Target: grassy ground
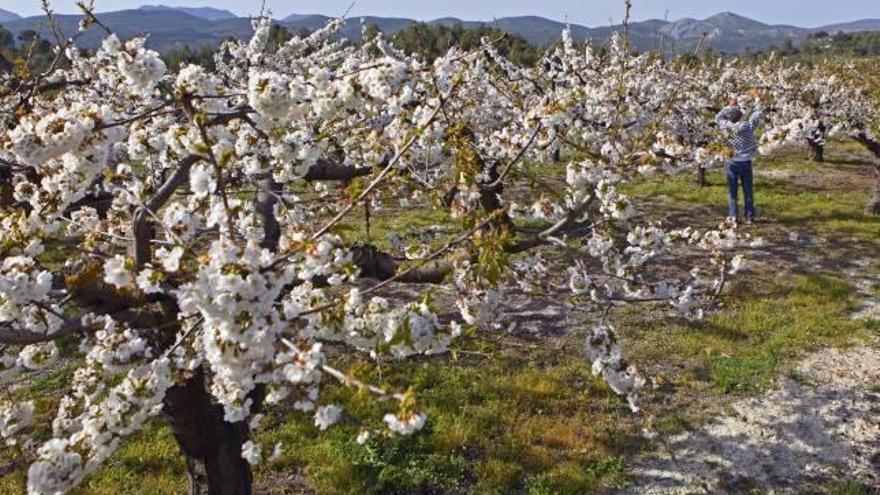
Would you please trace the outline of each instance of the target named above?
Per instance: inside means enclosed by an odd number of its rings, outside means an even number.
[[[829,151],[829,160],[825,163],[811,163],[802,160],[802,151],[798,149],[786,149],[768,158],[759,158],[755,165],[756,181],[756,208],[760,217],[777,225],[808,231],[833,238],[880,243],[880,217],[868,217],[862,212],[869,196],[869,187],[874,179],[866,155],[854,143],[834,143]],[[723,171],[713,171],[708,176],[709,188],[692,187],[692,177],[682,175],[670,180],[658,180],[646,181],[629,188],[628,192],[634,195],[655,198],[665,198],[676,203],[713,207],[717,215],[725,215],[727,192]]]
[[[618,324],[632,360],[654,380],[642,415],[631,415],[623,402],[591,375],[582,355],[582,328],[560,336],[485,334],[463,340],[451,356],[377,367],[369,362],[349,361],[343,366],[362,379],[400,389],[412,386],[430,419],[426,430],[413,437],[377,438],[360,447],[355,441],[360,423],[375,426],[388,407],[341,387],[329,386],[326,397],[345,408],[346,418],[339,426],[320,434],[309,418],[294,411],[275,411],[266,419],[259,439],[267,445],[283,442],[282,457],[257,469],[257,484],[262,493],[372,494],[376,493],[575,494],[608,492],[627,483],[626,460],[651,444],[640,432],[648,426],[664,433],[690,427],[721,411],[731,398],[761,392],[803,354],[828,345],[847,346],[878,330],[877,322],[859,322],[849,319],[857,304],[856,290],[836,264],[875,251],[880,243],[880,220],[861,214],[869,183],[862,178],[867,172],[856,149],[836,143],[829,152],[834,163],[819,165],[803,163],[798,152],[784,152],[759,164],[758,197],[760,212],[770,220],[755,227],[754,234],[766,237],[780,263],[758,263],[732,286],[725,309],[694,325],[667,319],[660,313],[628,311],[618,315]],[[76,493],[84,494],[178,494],[184,485],[184,466],[167,428],[158,421],[123,445],[119,452]],[[724,215],[725,194],[721,174],[711,173],[712,186],[698,190],[687,178],[647,182],[632,187],[633,195],[651,197],[674,218],[687,218],[709,227]],[[36,398],[42,411],[52,410],[73,366],[57,370],[17,393],[22,397]],[[441,223],[447,219],[404,216],[375,223],[376,236]],[[23,493],[23,468],[0,479],[0,493]],[[791,232],[828,239],[830,243],[811,246],[807,257],[789,237]],[[829,485],[828,494],[862,494],[864,487],[846,482]]]

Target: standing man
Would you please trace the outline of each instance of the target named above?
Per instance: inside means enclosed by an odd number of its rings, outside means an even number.
[[[758,150],[758,145],[755,137],[755,133],[760,123],[762,108],[757,90],[753,90],[751,94],[756,98],[757,102],[751,114],[747,120],[743,120],[744,113],[735,99],[731,100],[726,108],[722,109],[716,117],[720,129],[728,134],[728,144],[733,150],[733,160],[726,168],[729,197],[729,217],[739,222],[738,204],[738,196],[739,182],[743,187],[746,221],[750,226],[755,220],[753,171],[753,160]]]

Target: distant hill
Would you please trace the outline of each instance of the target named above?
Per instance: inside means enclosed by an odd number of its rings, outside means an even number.
[[[237,18],[237,16],[228,10],[224,10],[207,7],[186,7],[176,6],[154,5],[146,5],[139,7],[139,10],[147,10],[151,11],[164,10],[172,10],[185,13],[196,17],[210,21],[217,21]]]
[[[109,26],[123,39],[137,35],[149,33],[148,47],[161,51],[185,45],[198,46],[205,44],[217,44],[226,36],[245,38],[253,34],[249,19],[237,18],[214,21],[210,21],[173,9],[144,10],[136,9],[104,13],[99,14],[102,22]],[[14,32],[19,32],[30,29],[35,30],[48,39],[53,39],[50,30],[46,25],[44,16],[35,16],[4,23],[4,27]],[[56,19],[62,32],[67,36],[73,35],[77,30],[80,15],[57,15]],[[79,46],[93,48],[99,46],[104,36],[99,29],[90,29],[79,40]]]
[[[651,50],[661,48],[675,50],[690,50],[696,47],[702,37],[706,36],[705,45],[723,53],[741,53],[747,49],[762,50],[780,45],[786,41],[801,42],[812,32],[823,31],[834,33],[841,30],[848,32],[863,31],[880,31],[880,19],[869,19],[811,29],[787,25],[770,25],[729,12],[725,12],[701,20],[688,18],[672,21],[654,19],[630,23],[629,33],[632,46],[638,50]],[[491,23],[506,31],[518,34],[532,43],[542,46],[548,46],[558,41],[565,24],[540,17],[528,16],[503,18]],[[623,31],[622,25],[591,28],[579,25],[570,25],[575,40],[589,40],[599,43],[607,42],[614,33]],[[430,22],[447,25],[460,24],[466,27],[482,24],[448,17]]]
[[[686,18],[661,25],[657,31],[662,40],[688,49],[695,47],[705,34],[706,45],[721,52],[730,53],[738,53],[748,49],[761,50],[780,44],[786,40],[799,41],[805,38],[810,31],[807,29],[784,25],[769,25],[729,12],[725,12],[702,20]]]
[[[770,25],[729,12],[725,12],[705,19],[688,18],[671,21],[653,19],[630,24],[630,39],[634,48],[641,51],[662,48],[669,51],[692,50],[705,34],[707,47],[726,53],[740,53],[747,49],[762,50],[783,44],[787,39],[799,44],[811,33],[822,31],[833,33],[840,31],[880,31],[880,19],[867,19],[815,28],[806,28],[784,25]],[[250,19],[237,17],[229,11],[206,7],[197,8],[148,5],[138,9],[101,13],[99,18],[124,38],[149,32],[148,47],[162,51],[185,45],[192,47],[218,43],[225,37],[248,38],[252,33]],[[554,44],[560,39],[564,23],[536,16],[503,17],[492,22],[470,21],[449,17],[428,21],[428,24],[461,25],[466,28],[486,24],[520,36],[532,43],[542,47]],[[361,38],[362,23],[377,25],[384,34],[391,35],[418,22],[411,18],[367,17],[350,19],[339,36],[354,40]],[[325,25],[330,18],[322,15],[292,14],[276,22],[295,32],[303,30],[313,31]],[[622,26],[591,27],[571,25],[573,37],[578,41],[589,40],[598,43],[606,42],[614,32],[622,31]],[[16,16],[3,22],[4,27],[16,32],[35,28],[49,37],[43,16],[20,18]],[[71,36],[77,29],[79,15],[60,15],[58,19],[63,32]],[[101,34],[97,29],[81,38],[81,46],[93,48],[100,44]]]
[[[765,49],[790,39],[797,41],[804,39],[811,30],[789,26],[772,26],[730,13],[722,13],[703,20],[687,18],[671,22],[654,19],[631,23],[629,29],[632,46],[638,50],[668,49],[689,50],[695,47],[705,32],[708,46],[725,53],[737,53],[747,49]],[[558,41],[565,24],[540,17],[529,16],[497,19],[496,24],[500,29],[521,35],[530,42],[542,46],[550,45]],[[615,32],[622,32],[622,25],[590,28],[578,25],[571,25],[572,35],[577,40],[589,40],[599,43],[607,42]],[[466,27],[475,23],[448,18],[435,21],[446,25],[461,23]]]
[[[834,24],[815,29],[813,31],[824,31],[833,34],[841,31],[849,33],[855,32],[876,31],[880,31],[880,19],[866,19],[847,23]]]
[[[561,39],[561,32],[566,27],[564,23],[559,22],[536,16],[521,16],[519,17],[510,17],[498,19],[496,24],[501,30],[518,34],[531,43],[541,46],[546,46],[551,45],[557,42]],[[583,39],[583,35],[586,28],[578,25],[571,25],[573,36]]]
[[[309,17],[313,17],[316,15],[304,15],[292,14],[280,20],[283,22],[295,22]],[[324,17],[322,16],[317,16],[320,17]]]
[[[4,23],[8,21],[12,21],[22,18],[17,14],[0,8],[0,23]]]

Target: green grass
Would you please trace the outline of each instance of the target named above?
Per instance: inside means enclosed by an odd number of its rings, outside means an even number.
[[[786,180],[756,176],[755,197],[758,216],[794,229],[807,229],[821,235],[853,238],[880,244],[880,217],[865,215],[864,208],[869,196],[870,182],[866,180],[862,188],[824,187],[820,184],[810,185],[794,184]],[[709,186],[699,187],[694,184],[692,177],[686,174],[668,178],[646,180],[627,186],[626,191],[634,196],[645,197],[664,197],[675,202],[714,207],[720,219],[726,215],[727,195],[726,179],[723,170],[713,170],[707,176]],[[781,170],[819,177],[827,170],[835,168],[835,164],[812,164],[796,159],[789,153],[766,160],[759,159],[755,169]]]
[[[320,494],[442,493],[446,490],[484,494],[594,493],[625,482],[625,459],[645,444],[637,432],[643,425],[605,385],[592,377],[580,354],[577,332],[554,350],[537,342],[526,348],[511,345],[499,335],[469,341],[457,359],[424,360],[383,367],[382,373],[367,362],[348,362],[349,371],[362,379],[399,389],[411,386],[417,395],[420,409],[429,413],[430,421],[425,431],[412,437],[375,438],[362,447],[354,442],[360,425],[380,427],[380,418],[391,407],[337,385],[329,385],[324,399],[345,407],[346,421],[320,434],[309,416],[290,410],[275,411],[267,420],[258,438],[269,450],[276,442],[283,442],[283,456],[258,470],[257,479],[271,479],[270,474],[301,468],[313,488]],[[736,294],[741,300],[700,324],[643,323],[620,327],[634,343],[626,346],[637,364],[680,359],[686,370],[679,393],[690,396],[688,384],[702,383],[719,393],[754,393],[765,389],[785,365],[804,353],[828,345],[844,345],[868,333],[865,323],[851,321],[847,315],[852,308],[852,289],[844,281],[816,275],[798,277],[794,282]],[[185,479],[182,461],[168,429],[156,423],[125,443],[116,456],[78,491],[84,494],[177,494]],[[24,480],[21,473],[0,482],[0,492],[9,493]],[[57,382],[64,372],[35,383],[35,391]]]
[[[707,330],[726,332],[734,336],[733,345],[723,346],[725,356],[718,356],[711,360],[711,374],[716,386],[723,392],[743,390],[761,390],[768,386],[775,370],[780,363],[787,362],[806,351],[815,350],[827,345],[843,346],[854,337],[865,335],[865,324],[851,320],[848,315],[855,307],[852,298],[852,287],[843,281],[822,276],[805,276],[796,280],[793,286],[778,286],[760,300],[736,304],[736,312],[723,312],[710,319]]]
[[[78,495],[106,495],[129,494],[158,495],[182,493],[186,484],[185,463],[177,445],[168,427],[156,420],[123,444],[119,450],[98,472],[79,487],[73,494]]]
[[[731,296],[728,308],[709,317],[706,321],[690,325],[657,323],[636,328],[631,338],[636,361],[661,362],[664,358],[674,362],[682,360],[690,366],[680,380],[685,384],[693,380],[708,381],[721,393],[758,393],[771,385],[779,370],[807,352],[830,346],[844,346],[871,333],[870,322],[852,320],[848,316],[856,306],[852,287],[844,281],[822,275],[804,275],[783,284],[769,286],[754,293],[740,291]]]
[[[866,216],[863,210],[869,194],[865,191],[836,191],[816,190],[795,186],[778,180],[757,178],[755,199],[759,217],[771,219],[792,228],[808,228],[820,234],[842,234],[865,241],[880,242],[880,218]],[[627,192],[640,196],[664,196],[675,201],[716,207],[720,218],[726,215],[727,191],[723,174],[717,171],[708,173],[709,187],[696,187],[690,177],[680,176],[660,181],[643,182],[628,188]]]
[[[386,206],[391,211],[375,212],[371,213],[369,233],[367,229],[363,209],[358,212],[336,227],[335,232],[340,235],[348,242],[369,242],[384,250],[390,249],[389,237],[393,235],[405,236],[424,229],[439,227],[440,228],[458,226],[458,222],[450,217],[445,211],[434,209],[416,208],[408,209]],[[446,237],[442,234],[439,239]]]
[[[267,428],[257,437],[270,450],[275,443],[284,442],[283,456],[258,470],[257,479],[279,472],[289,472],[300,466],[317,493],[431,493],[457,486],[467,493],[589,493],[622,480],[624,451],[632,448],[631,422],[618,420],[618,416],[628,417],[624,403],[601,382],[593,379],[579,354],[560,354],[539,345],[528,351],[493,339],[469,342],[472,353],[462,350],[459,359],[443,358],[385,366],[381,373],[367,362],[350,362],[347,369],[361,379],[402,390],[411,385],[419,400],[419,409],[429,413],[429,426],[420,434],[408,437],[375,438],[362,447],[354,441],[361,424],[381,428],[381,417],[391,406],[331,383],[324,392],[324,400],[344,406],[348,420],[324,433],[318,431],[309,415],[290,410],[275,411],[266,421]],[[184,464],[169,430],[157,419],[135,437],[125,440],[119,451],[75,493],[82,494],[177,494],[185,484]],[[50,390],[60,390],[71,374],[66,367],[34,383],[25,393],[33,398]],[[0,479],[0,493],[23,493],[24,469]]]
[[[492,359],[402,365],[383,375],[391,386],[410,384],[430,417],[430,429],[412,438],[379,439],[363,449],[352,441],[358,429],[352,423],[313,441],[314,428],[308,419],[285,419],[279,430],[266,433],[267,444],[282,441],[292,452],[285,462],[300,464],[319,493],[429,493],[440,488],[459,487],[466,493],[592,493],[625,480],[624,459],[643,444],[636,429],[644,425],[629,415],[619,400],[591,376],[579,353],[580,336],[571,336],[558,352],[541,347],[513,352],[498,341],[484,341],[481,348],[493,353]],[[813,275],[797,277],[792,283],[764,288],[760,294],[745,292],[735,295],[743,299],[698,325],[639,323],[635,330],[639,343],[629,348],[636,363],[660,361],[678,355],[687,370],[687,381],[704,383],[721,394],[761,392],[788,365],[807,352],[829,345],[844,346],[868,334],[867,323],[852,321],[848,315],[854,307],[852,287],[838,279]],[[355,418],[369,422],[383,414],[381,408],[345,390],[334,388],[337,401]],[[375,381],[378,376],[361,365],[362,378]],[[678,392],[690,396],[686,386]]]
[[[619,480],[623,469],[621,454],[632,443],[624,423],[618,424],[614,419],[624,405],[603,385],[593,380],[583,362],[574,356],[554,356],[546,351],[528,354],[499,350],[491,360],[481,358],[396,365],[391,376],[384,374],[390,386],[412,385],[421,406],[430,416],[429,427],[413,437],[378,438],[361,447],[354,442],[361,421],[374,427],[388,407],[349,391],[335,386],[328,391],[334,402],[343,405],[353,421],[316,438],[310,418],[285,416],[279,427],[265,433],[262,438],[268,445],[280,441],[288,447],[280,465],[294,463],[302,466],[318,493],[433,493],[458,487],[467,493],[588,493]],[[360,364],[363,379],[377,381],[376,372]]]
[[[71,493],[75,495],[172,495],[183,493],[186,485],[185,464],[169,428],[157,420],[152,422],[130,439],[125,440],[117,452],[93,475]],[[25,494],[26,466],[0,478],[0,494]]]
[[[830,485],[825,492],[829,495],[876,495],[880,492],[875,488],[871,488],[863,484],[851,481],[844,481]]]

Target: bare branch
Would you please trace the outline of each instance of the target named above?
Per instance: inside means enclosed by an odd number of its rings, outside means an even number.
[[[347,181],[357,177],[369,176],[373,171],[373,167],[368,166],[364,167],[349,166],[330,162],[322,159],[312,166],[303,177],[306,181]]]
[[[132,229],[135,240],[133,245],[135,264],[138,271],[144,267],[151,259],[150,243],[152,235],[148,220],[149,212],[156,212],[164,206],[177,188],[188,180],[190,171],[193,165],[205,158],[199,155],[189,155],[180,160],[176,169],[157,192],[153,198],[142,208],[138,209],[134,216]]]
[[[546,243],[549,237],[553,236],[574,224],[589,208],[595,198],[591,196],[588,200],[569,211],[567,215],[552,226],[533,237],[519,241],[508,248],[508,252],[516,254],[524,252]]]
[[[56,332],[48,334],[32,332],[27,330],[6,326],[0,326],[0,344],[17,345],[28,345],[52,341],[65,336],[81,332],[87,329],[78,321],[67,320]]]

